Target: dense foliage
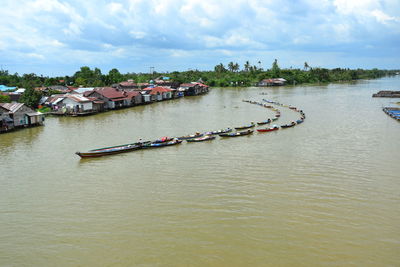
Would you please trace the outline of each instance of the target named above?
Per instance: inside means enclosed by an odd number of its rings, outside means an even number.
[[[7,103],[11,102],[11,98],[7,95],[4,95],[0,94],[0,103]]]
[[[398,70],[382,70],[374,69],[370,70],[358,69],[345,69],[339,68],[333,69],[329,69],[317,67],[310,67],[306,61],[303,69],[281,69],[276,58],[269,69],[265,70],[261,68],[261,62],[257,62],[258,66],[252,65],[247,60],[241,69],[239,63],[229,62],[226,66],[221,63],[215,66],[213,71],[206,71],[192,70],[180,72],[177,71],[169,73],[130,73],[122,74],[115,68],[104,74],[97,68],[91,69],[86,66],[82,67],[73,76],[51,77],[38,76],[32,73],[20,75],[17,73],[13,74],[9,74],[7,70],[0,70],[0,84],[31,89],[35,87],[57,85],[96,87],[101,86],[107,86],[130,79],[136,82],[146,82],[160,76],[167,76],[178,82],[186,82],[202,80],[206,84],[212,86],[251,86],[263,79],[272,78],[282,78],[286,79],[288,84],[313,83],[322,83],[363,79],[377,78],[398,72]]]

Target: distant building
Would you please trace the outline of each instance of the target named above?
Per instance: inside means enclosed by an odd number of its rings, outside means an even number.
[[[287,80],[286,80],[282,78],[272,78],[270,79],[265,79],[259,82],[257,85],[261,87],[266,86],[281,86],[286,84]]]
[[[207,93],[209,91],[209,87],[208,86],[201,83],[195,82],[191,82],[193,83],[187,83],[181,84],[178,90],[181,92],[183,92],[185,96],[193,96]]]
[[[115,88],[109,87],[100,87],[85,93],[84,96],[89,97],[95,97],[103,101],[104,101],[106,110],[107,109],[114,109],[122,107],[124,107],[124,101],[126,98],[126,96],[123,91],[121,91]]]

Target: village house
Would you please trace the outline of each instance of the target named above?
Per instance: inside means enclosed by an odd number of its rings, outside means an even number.
[[[257,84],[257,85],[261,87],[266,86],[281,86],[286,84],[284,83],[288,82],[284,79],[282,78],[274,78],[270,79],[264,79]]]
[[[169,88],[158,86],[157,87],[147,88],[143,90],[150,90],[149,94],[156,97],[151,98],[155,101],[160,101],[170,99],[172,98],[172,90]]]
[[[10,116],[9,110],[5,108],[0,105],[0,132],[5,132],[13,129],[14,128],[13,121]]]
[[[125,101],[125,106],[130,106],[139,105],[143,103],[143,101],[142,94],[138,91],[125,91],[124,94],[126,98],[124,101]]]
[[[179,91],[183,92],[185,96],[193,96],[207,93],[209,91],[209,87],[208,86],[201,83],[195,82],[191,82],[193,83],[184,83],[180,85],[179,90]]]
[[[89,97],[94,97],[100,100],[104,101],[104,105],[105,109],[114,109],[124,107],[124,101],[126,98],[124,92],[112,87],[100,87],[85,93],[84,96]]]
[[[127,80],[129,81],[124,81],[114,85],[112,87],[123,90],[134,90],[138,89],[138,84],[137,84],[131,80]]]
[[[66,95],[64,99],[61,101],[62,105],[66,107],[66,113],[70,114],[75,113],[73,114],[82,113],[86,113],[93,112],[94,110],[93,105],[93,101],[87,98],[82,95],[74,94],[69,94],[71,95]]]
[[[9,116],[13,121],[14,128],[15,127],[25,127],[37,125],[42,125],[44,120],[44,117],[42,113],[34,111],[34,110],[26,106],[25,104],[21,103],[0,103],[0,106],[4,109],[8,110],[9,114]]]

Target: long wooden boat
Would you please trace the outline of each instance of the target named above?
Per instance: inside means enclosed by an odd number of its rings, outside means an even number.
[[[261,129],[257,129],[258,132],[267,132],[279,130],[279,127],[277,126],[274,127]]]
[[[145,145],[150,143],[150,141],[145,141],[147,142],[140,142],[115,146],[107,147],[96,149],[90,150],[86,152],[78,152],[74,153],[83,158],[99,157],[104,156],[111,155],[128,152],[140,149]]]
[[[214,135],[219,134],[231,132],[232,130],[231,128],[227,128],[225,129],[224,129],[213,131],[206,133],[206,134],[210,135]]]
[[[189,139],[185,140],[188,142],[200,142],[205,141],[214,140],[216,137],[212,135],[205,135],[205,136],[197,138]]]
[[[248,135],[253,133],[255,131],[251,130],[247,130],[247,131],[240,132],[230,133],[219,134],[219,136],[224,137],[234,137]]]
[[[195,138],[201,137],[205,134],[199,133],[194,133],[196,134],[189,135],[178,137],[176,138],[180,140],[185,140]]]
[[[164,136],[166,137],[161,137],[161,138],[154,141],[152,142],[155,143],[163,143],[168,142],[174,140],[172,139],[174,138],[170,137]]]
[[[252,123],[249,125],[237,127],[234,128],[237,130],[248,129],[256,126],[254,125],[256,124]]]
[[[281,124],[281,128],[287,128],[295,126],[297,124],[295,122],[291,122],[293,123],[282,125]]]
[[[257,122],[258,125],[264,125],[269,123],[273,120],[269,119],[268,120],[260,122]]]
[[[162,147],[175,145],[179,144],[183,142],[182,140],[176,139],[177,140],[173,140],[168,142],[158,143],[152,142],[148,144],[142,146],[142,148],[157,148]]]

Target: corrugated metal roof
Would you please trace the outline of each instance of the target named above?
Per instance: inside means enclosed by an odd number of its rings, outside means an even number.
[[[67,95],[66,97],[76,102],[82,103],[85,102],[91,102],[91,100],[87,98],[82,95],[77,94],[73,94],[71,95]]]
[[[25,105],[22,103],[1,103],[0,105],[4,108],[8,110],[13,113],[15,112],[23,106]]]

